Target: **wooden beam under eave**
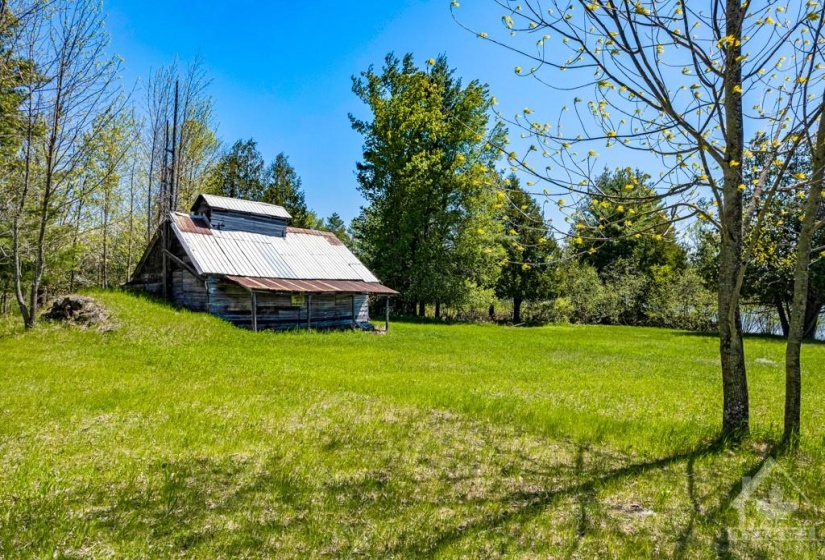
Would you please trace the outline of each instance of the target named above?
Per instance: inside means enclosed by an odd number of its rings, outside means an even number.
[[[190,273],[192,275],[198,279],[199,275],[195,269],[191,266],[175,255],[170,251],[164,248],[164,255],[169,258],[173,262]]]

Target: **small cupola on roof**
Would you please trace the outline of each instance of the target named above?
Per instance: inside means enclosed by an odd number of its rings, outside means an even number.
[[[200,194],[190,210],[195,215],[205,217],[211,228],[228,231],[243,231],[281,237],[286,237],[287,228],[291,215],[282,207],[277,205],[206,194]]]

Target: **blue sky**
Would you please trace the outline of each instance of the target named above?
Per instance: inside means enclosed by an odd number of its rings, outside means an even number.
[[[238,0],[234,2],[166,0],[107,0],[105,8],[113,52],[125,58],[125,84],[144,83],[151,70],[170,63],[177,53],[183,65],[200,55],[212,83],[209,91],[214,98],[219,137],[228,145],[240,138],[255,138],[267,162],[283,150],[302,178],[309,206],[324,217],[336,211],[348,221],[356,215],[362,202],[353,170],[361,154],[362,138],[350,128],[348,113],[368,118],[368,110],[351,91],[351,78],[372,64],[380,66],[387,52],[413,52],[419,63],[443,53],[465,82],[476,78],[489,84],[504,114],[511,115],[525,106],[558,106],[558,94],[512,73],[515,65],[524,61],[503,49],[476,38],[453,22],[448,0],[367,0],[295,2]],[[476,21],[491,28],[499,26],[500,13],[491,8],[475,8]]]

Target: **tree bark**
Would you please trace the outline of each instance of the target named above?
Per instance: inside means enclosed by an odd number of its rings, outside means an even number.
[[[783,443],[795,447],[801,431],[801,344],[803,340],[808,299],[811,253],[825,180],[822,175],[825,170],[825,124],[821,120],[812,157],[813,171],[812,182],[808,189],[800,232],[797,244],[797,260],[794,275],[794,289],[790,312],[790,327],[786,347],[785,365],[786,381]],[[821,107],[825,110],[825,98]]]
[[[81,197],[78,201],[78,205],[73,236],[72,247],[72,267],[70,274],[69,292],[74,294],[75,288],[75,281],[79,264],[78,262],[77,253],[79,242],[79,235],[81,224],[80,225],[83,205],[83,200]]]
[[[495,321],[495,306],[496,305],[492,304],[489,306],[488,313],[489,318],[491,321]]]
[[[425,303],[421,300],[418,304],[418,316],[422,318],[425,317],[426,313]]]
[[[12,222],[12,247],[14,291],[16,300],[24,323],[24,327],[28,329],[33,327],[32,313],[27,304],[23,288],[23,275],[22,271],[20,229],[25,213],[25,206],[31,184],[32,146],[34,135],[34,110],[32,105],[31,92],[29,92],[28,108],[26,122],[26,142],[22,191],[19,195]]]
[[[515,297],[513,301],[513,323],[518,325],[521,321],[521,306],[523,301],[522,298]]]
[[[435,319],[440,319],[441,317],[441,306],[440,302],[436,302],[435,305]]]
[[[815,340],[818,324],[819,316],[822,311],[823,304],[811,293],[810,286],[808,290],[808,295],[805,313],[805,319],[803,333],[803,339],[810,340]]]
[[[784,303],[781,298],[777,298],[775,304],[780,323],[781,328],[783,337],[787,338],[789,331],[789,324],[787,315]]]
[[[738,440],[749,433],[749,402],[739,301],[744,274],[743,249],[743,200],[739,185],[743,184],[742,163],[744,139],[742,101],[740,93],[742,80],[741,61],[741,42],[744,13],[740,0],[726,0],[726,35],[738,39],[726,52],[725,98],[724,105],[726,132],[725,163],[723,167],[723,188],[720,212],[721,233],[720,238],[718,312],[723,393],[722,437]]]
[[[104,195],[103,222],[102,239],[102,252],[101,287],[105,289],[108,288],[108,240],[109,218],[109,194],[107,191]]]

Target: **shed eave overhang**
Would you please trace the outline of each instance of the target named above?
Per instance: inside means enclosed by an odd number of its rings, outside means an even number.
[[[394,296],[399,293],[377,282],[372,282],[349,280],[307,280],[268,278],[264,278],[226,275],[225,279],[252,291],[318,294],[364,294]]]

